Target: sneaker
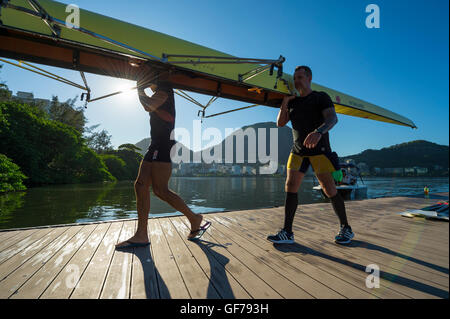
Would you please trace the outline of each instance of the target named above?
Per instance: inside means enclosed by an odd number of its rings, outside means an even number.
[[[339,244],[346,244],[350,243],[353,238],[354,238],[354,234],[350,226],[341,226],[341,229],[339,233],[335,238],[335,242]]]
[[[294,234],[292,233],[288,233],[283,229],[282,229],[275,235],[269,235],[266,239],[274,243],[281,244],[290,244],[294,243]]]

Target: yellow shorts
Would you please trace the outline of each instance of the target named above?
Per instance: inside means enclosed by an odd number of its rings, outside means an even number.
[[[302,156],[292,153],[290,155],[287,165],[287,169],[296,170],[301,172],[305,174],[311,165],[312,165],[314,172],[317,174],[328,173],[326,172],[332,173],[339,170],[339,164],[337,154],[333,152],[334,153],[316,155],[312,156]]]

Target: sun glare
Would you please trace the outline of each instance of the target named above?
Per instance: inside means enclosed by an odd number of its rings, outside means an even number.
[[[137,93],[136,89],[132,89],[135,87],[133,85],[127,84],[122,84],[117,87],[117,91],[122,91],[122,93],[118,95],[120,98],[125,100],[130,101],[134,98],[136,97]]]

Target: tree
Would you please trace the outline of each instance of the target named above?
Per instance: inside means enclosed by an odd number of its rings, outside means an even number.
[[[25,190],[27,188],[23,185],[23,181],[27,178],[20,170],[19,166],[12,162],[13,161],[3,154],[0,154],[0,194],[5,192]]]
[[[126,165],[126,164],[119,156],[108,154],[102,154],[104,155],[100,155],[100,156],[107,167],[109,172],[118,180],[124,180],[128,179],[128,171]]]
[[[11,93],[8,89],[8,87],[5,82],[0,82],[0,101],[10,100],[11,98]],[[0,64],[0,70],[2,69],[3,65]]]
[[[68,125],[42,117],[36,108],[25,104],[21,104],[15,101],[0,102],[0,148],[4,154],[13,160],[29,178],[26,182],[29,185],[57,184],[83,182],[110,181],[116,180],[108,171],[105,164],[97,154],[86,146],[80,132]]]
[[[85,135],[85,138],[87,146],[94,150],[97,154],[103,154],[107,152],[109,152],[113,150],[111,142],[111,137],[106,130],[103,130],[99,132],[94,132],[94,128],[95,129],[100,125],[94,125],[94,126],[86,128],[86,132],[89,133]]]
[[[72,99],[68,99],[66,102],[60,103],[57,96],[53,96],[50,106],[48,111],[50,119],[66,124],[76,129],[78,132],[83,133],[85,125],[88,122],[85,116],[83,107],[76,107],[75,104],[78,98],[78,96]]]

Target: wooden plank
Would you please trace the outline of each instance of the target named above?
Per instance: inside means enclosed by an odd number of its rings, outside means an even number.
[[[37,299],[51,283],[63,268],[66,264],[97,226],[98,225],[89,225],[87,226],[74,226],[67,232],[72,231],[74,235],[66,242],[63,243],[63,247],[48,260],[43,267],[33,274],[31,278],[29,278],[23,286],[21,286],[11,298],[14,299]],[[14,281],[20,282],[21,275]],[[16,270],[15,276],[18,275]]]
[[[404,232],[398,231],[397,234],[398,239],[395,245],[390,242],[388,243],[381,235],[373,238],[367,230],[356,224],[353,228],[357,236],[354,241],[355,246],[360,246],[370,250],[371,254],[385,257],[395,256],[396,260],[389,260],[389,262],[398,262],[403,269],[405,266],[414,268],[423,271],[422,274],[436,279],[443,276],[448,276],[448,268],[435,265],[424,260],[429,260],[436,261],[436,256],[433,251],[429,251],[427,254],[423,253],[417,254],[416,250],[421,247],[420,232],[417,230]],[[334,227],[330,227],[324,223],[309,222],[305,226],[301,221],[302,218],[298,218],[294,224],[295,226],[300,228],[301,233],[310,232],[323,233],[325,229],[327,233],[333,234]],[[276,212],[269,213],[265,212],[260,212],[263,214],[276,214]],[[372,244],[376,242],[378,244]]]
[[[133,250],[125,251],[127,250],[120,251],[114,250],[113,258],[112,259],[100,298],[103,299],[129,299],[131,276],[131,271],[133,260]],[[130,238],[134,235],[136,226],[136,221],[126,221],[123,226],[118,243],[126,240]]]
[[[403,273],[411,275],[419,279],[424,280],[425,283],[441,285],[444,288],[448,288],[448,275],[446,275],[441,272],[434,271],[434,269],[426,266],[428,264],[433,267],[432,264],[424,260],[416,260],[409,257],[410,254],[407,250],[404,254],[399,254],[384,247],[383,243],[381,242],[376,245],[371,244],[370,242],[364,241],[364,234],[359,233],[357,239],[355,239],[352,245],[352,255],[360,255],[371,258],[376,258],[380,266],[388,267],[394,270],[402,271]],[[337,247],[331,242],[329,242],[324,244],[328,246],[332,249],[342,250],[344,247]],[[301,232],[307,232],[311,230],[305,228],[294,226],[294,229]]]
[[[337,217],[332,216],[330,211],[329,217],[321,215],[322,219],[318,220],[318,217],[312,218],[317,211],[317,207],[302,207],[300,212],[299,210],[293,223],[300,225],[304,223],[306,227],[322,231],[326,227],[332,230],[333,233],[337,233],[338,229]],[[440,256],[435,254],[433,247],[421,247],[424,243],[421,243],[421,246],[417,247],[417,238],[401,238],[403,246],[407,248],[414,247],[414,251],[412,252],[417,258],[424,257],[429,257],[430,251],[433,251],[434,262],[443,266],[448,265],[448,251],[441,253],[447,257]],[[395,236],[387,234],[384,229],[380,232],[376,233],[371,228],[358,225],[357,221],[353,220],[351,223],[356,233],[360,229],[364,230],[364,234],[371,237],[373,240],[377,241],[382,240],[391,247],[397,247],[399,242],[399,235],[402,232],[396,231]],[[282,224],[284,219],[284,214],[285,213],[278,209],[271,212],[271,213],[276,215],[275,224]],[[415,230],[408,230],[408,232],[417,235],[417,229]],[[260,213],[266,213],[263,209]],[[331,221],[334,217],[337,221]],[[331,232],[329,236],[334,236]]]
[[[89,262],[75,287],[69,296],[70,299],[98,299],[100,295],[111,261],[114,252],[115,246],[118,240],[121,230],[123,226],[123,222],[116,222],[102,225],[101,231],[96,231],[102,236],[100,241],[92,258]],[[97,240],[91,241],[92,245],[96,245]],[[81,264],[79,267],[81,270]]]
[[[27,232],[27,234],[23,234],[23,231],[13,231],[1,232],[0,235],[0,252],[7,248],[8,247],[16,243],[19,238],[24,238],[25,237],[38,230],[36,229],[37,230],[32,230]],[[22,235],[22,237],[17,236]]]
[[[365,266],[358,263],[362,260],[352,256],[352,254],[342,256],[341,254],[337,253],[335,249],[330,250],[325,248],[325,241],[321,240],[316,243],[312,235],[308,235],[306,234],[300,238],[296,238],[296,242],[302,246],[302,247],[293,248],[292,250],[300,252],[305,251],[310,251],[309,255],[315,255],[318,257],[326,259],[330,261],[336,261],[342,265],[348,265],[349,270],[360,272],[364,272]],[[435,298],[444,292],[440,289],[424,284],[403,276],[396,276],[396,282],[388,281],[387,282],[383,281],[383,285],[386,287],[388,285],[395,288],[396,291],[414,298]],[[260,224],[259,230],[262,233],[270,231],[271,221],[266,220]],[[410,287],[411,285],[420,286],[425,288],[421,290],[428,290],[429,293]],[[365,260],[362,264],[367,265],[374,263],[374,261]],[[392,274],[384,272],[384,278],[391,277]]]
[[[241,233],[242,229],[238,231],[232,228],[229,222],[218,216],[213,216],[215,223],[215,227],[214,237],[219,236],[223,239],[227,238],[243,248],[232,253],[242,261],[254,259],[258,264],[267,266],[270,270],[254,268],[255,265],[250,265],[254,270],[268,278],[267,282],[278,292],[285,298],[296,299],[324,298],[331,299],[341,299],[345,297],[343,294],[323,284],[302,271],[303,267],[294,267],[283,258],[280,258],[268,250],[260,247],[252,241],[248,240],[247,236]],[[375,297],[362,291],[353,295],[362,298],[368,297],[371,298]],[[273,278],[267,276],[267,273],[273,273]],[[339,283],[339,278],[332,278]],[[246,232],[252,232],[251,228]],[[351,287],[353,291],[358,289]]]
[[[297,266],[304,271],[309,271],[311,275],[326,280],[326,285],[334,285],[336,282],[336,277],[348,283],[382,298],[395,298],[393,299],[405,298],[406,296],[393,291],[387,290],[381,295],[365,286],[365,279],[367,276],[366,272],[352,271],[338,263],[332,263],[328,262],[322,258],[314,258],[325,255],[317,251],[308,251],[307,247],[302,246],[298,244],[283,246],[285,245],[275,245],[263,239],[267,233],[265,226],[271,222],[267,221],[260,221],[252,218],[253,225],[252,230],[262,245],[267,245],[261,247],[269,247],[277,254],[281,254],[283,259],[292,258],[294,264],[299,262],[306,263],[306,265],[302,264]],[[240,226],[245,228],[245,220],[246,216],[236,215],[232,217],[226,216],[221,217],[229,220],[233,227]],[[286,254],[289,250],[294,250],[291,252],[297,252],[302,255]],[[328,276],[324,275],[323,272],[328,273]],[[339,285],[335,289],[340,290]],[[288,251],[285,252],[284,246]],[[264,226],[259,225],[264,224]]]
[[[358,224],[371,231],[383,231],[383,237],[393,240],[397,240],[397,231],[400,229],[408,230],[411,226],[410,220],[400,216],[394,212],[388,214],[382,213],[383,209],[379,207],[370,208],[372,207],[367,205],[362,205],[358,207],[352,207],[346,203],[347,209],[347,213],[351,224]],[[318,204],[316,205],[299,205],[299,212],[306,221],[318,221],[320,217],[320,222],[330,225],[335,225],[337,219],[333,218],[334,214],[331,205]],[[430,241],[428,238],[424,238],[423,244],[427,244],[429,248],[441,248],[439,247],[435,247],[435,240]],[[427,221],[427,227],[422,231],[427,232],[427,229],[441,223]],[[448,241],[448,232],[445,232],[446,236],[439,237],[440,240]],[[377,220],[377,222],[371,223],[367,222],[373,218]],[[355,216],[355,212],[359,212],[359,216]],[[431,234],[435,234],[437,230],[436,229]],[[309,213],[310,212],[315,212],[315,214]],[[445,251],[443,255],[447,255]]]
[[[58,275],[41,295],[39,299],[68,299],[77,284],[92,256],[103,238],[103,233],[106,227],[99,227],[89,235],[89,236],[78,250],[66,264]]]
[[[417,249],[421,247],[421,243],[419,239],[418,231],[408,231],[404,233],[400,231],[397,232],[397,238],[395,242],[387,241],[384,236],[378,235],[373,236],[371,232],[357,224],[352,224],[357,236],[361,234],[365,236],[369,236],[373,238],[372,241],[378,242],[382,241],[384,244],[390,246],[385,251],[396,249],[399,247],[399,243],[402,243],[401,248],[405,249],[411,253],[415,254],[418,258],[423,257],[428,257],[428,259],[432,253],[433,260],[436,260],[436,255],[428,250],[427,253],[417,253]],[[311,219],[306,222],[304,220],[308,211],[303,210],[294,221],[294,225],[316,231],[323,232],[325,228],[327,232],[330,232],[330,236],[337,232],[336,225],[330,226],[329,224],[322,221],[311,220]],[[282,221],[284,218],[284,213],[277,211],[271,211],[269,212],[261,211],[261,214],[266,214],[276,215],[278,219]],[[361,232],[357,231],[361,228]]]
[[[190,295],[194,299],[219,299],[220,297],[214,286],[210,286],[210,282],[209,279],[204,272],[188,249],[185,243],[186,239],[183,233],[183,237],[180,236],[168,218],[166,219],[158,219],[160,226],[163,230],[170,249],[170,253],[174,256],[176,262]]]
[[[212,225],[209,231],[204,234],[202,238],[210,244],[212,243],[213,248],[217,254],[224,256],[226,261],[223,265],[233,276],[246,290],[253,298],[272,299],[279,299],[283,297],[271,287],[250,268],[232,255],[229,251],[229,247],[232,243],[221,244],[210,234],[214,232],[214,225]],[[187,220],[182,219],[182,220],[189,228]],[[219,260],[222,264],[225,259]]]
[[[313,276],[324,279],[328,285],[335,285],[337,276],[344,281],[362,289],[366,289],[377,296],[383,298],[392,298],[397,299],[407,297],[404,295],[391,290],[385,289],[382,295],[379,294],[379,290],[375,291],[370,290],[364,285],[367,274],[364,272],[353,271],[344,267],[338,263],[337,264],[328,262],[323,259],[314,257],[315,255],[319,257],[325,255],[318,252],[310,251],[299,244],[289,245],[276,245],[262,240],[267,231],[259,231],[263,227],[257,225],[261,222],[252,218],[254,238],[259,240],[261,245],[265,244],[266,246],[270,245],[274,254],[281,254],[283,259],[289,259],[292,264],[296,267],[296,261],[302,263],[297,266],[304,271],[308,271]],[[225,219],[228,219],[233,227],[243,227],[245,230],[245,216],[240,215],[236,215],[232,217],[228,216],[221,216]],[[285,254],[291,250],[302,255]],[[249,240],[254,240],[251,235]],[[264,224],[270,224],[267,220]],[[338,286],[337,290],[343,289]],[[324,272],[329,274],[324,276]],[[285,253],[285,247],[287,250]]]
[[[226,243],[231,241],[231,245],[227,246],[228,251],[256,274],[260,278],[273,289],[284,298],[312,299],[313,296],[297,285],[293,282],[293,278],[289,278],[284,276],[279,272],[275,270],[277,267],[272,268],[270,263],[266,263],[267,258],[264,256],[256,256],[250,252],[257,250],[257,247],[253,245],[247,251],[243,246],[242,239],[239,241],[234,241],[229,237],[223,234],[220,230],[220,224],[215,223],[212,235],[213,238],[223,245]],[[344,297],[333,291],[329,296],[331,298],[342,298]],[[301,272],[297,272],[296,277],[305,277],[309,280],[312,280]],[[317,281],[314,285],[320,285]]]
[[[158,299],[159,295],[157,270],[154,261],[152,251],[152,245],[148,246],[150,247],[134,249],[134,255],[132,269],[131,288],[131,292],[130,299]]]
[[[152,246],[152,250],[157,271],[158,285],[161,299],[189,299],[190,296],[173,256],[170,251],[169,247],[162,229],[156,219],[149,219],[150,240]]]
[[[38,231],[34,230],[25,231],[7,241],[1,243],[0,264],[4,263],[8,259],[17,254],[25,250],[35,242],[44,238],[44,236],[53,230],[49,228],[47,229],[42,229]]]
[[[215,251],[213,243],[209,243],[202,240],[197,242],[189,241],[185,242],[189,250],[210,280],[210,288],[216,290],[223,299],[250,299],[251,297],[247,292],[227,270],[224,265],[228,263],[229,259]],[[186,238],[191,230],[179,219],[184,217],[170,218],[169,219],[182,238]]]
[[[45,265],[48,260],[54,255],[74,236],[81,230],[81,227],[74,227],[70,228],[43,248],[40,252],[36,254],[25,262],[6,278],[0,282],[0,299],[7,298],[16,293],[19,288],[40,269]]]
[[[323,286],[333,290],[348,298],[376,298],[377,296],[371,291],[365,287],[359,287],[353,284],[359,281],[359,277],[356,282],[353,275],[353,280],[345,281],[342,276],[336,277],[334,274],[318,268],[316,263],[310,264],[301,259],[294,258],[289,255],[283,254],[273,248],[273,244],[264,239],[258,234],[254,234],[253,224],[247,224],[244,219],[236,220],[236,216],[230,219],[225,215],[213,217],[226,228],[230,229],[226,232],[232,237],[234,232],[241,236],[245,237],[245,241],[251,242],[258,247],[251,250],[252,253],[259,251],[260,257],[278,268],[292,280],[298,281],[302,288],[311,293],[317,298],[325,298],[329,299],[329,293],[318,290],[318,286]],[[318,282],[315,283],[301,280],[299,274],[303,272]],[[399,298],[398,294],[390,297]]]
[[[434,248],[438,253],[442,247],[443,248],[448,247],[448,230],[444,227],[439,227],[444,225],[448,226],[448,223],[439,222],[422,219],[408,219],[403,217],[393,212],[391,216],[385,216],[378,218],[376,222],[369,223],[366,218],[362,217],[356,220],[357,223],[373,231],[380,231],[388,237],[396,239],[398,231],[404,231],[417,229],[421,230],[421,243],[429,248]],[[378,210],[373,210],[369,208],[365,208],[364,212],[368,215],[372,214],[376,214]],[[437,237],[445,246],[435,246]],[[441,255],[446,256],[447,255],[445,249],[441,253]]]
[[[44,234],[44,236],[37,240],[34,238],[31,240],[32,244],[28,246],[24,247],[20,247],[17,253],[13,251],[13,256],[5,261],[0,266],[0,280],[5,280],[5,278],[11,274],[23,264],[30,260],[34,256],[42,251],[51,243],[62,234],[70,229],[66,227],[64,228],[58,228],[40,233],[41,235]],[[25,243],[30,242],[25,239]],[[21,246],[26,244],[21,242]]]

